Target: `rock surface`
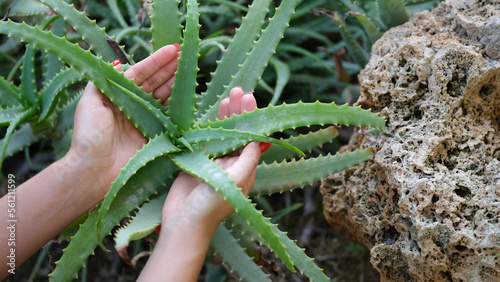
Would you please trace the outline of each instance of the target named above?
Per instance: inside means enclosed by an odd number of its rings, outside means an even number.
[[[372,147],[376,153],[372,160],[324,180],[321,189],[324,199],[324,213],[331,226],[348,230],[352,237],[370,248],[372,257],[371,261],[384,280],[395,281],[500,281],[500,239],[500,1],[447,0],[432,11],[416,14],[410,22],[390,30],[373,46],[371,60],[359,76],[361,93],[358,105],[381,113],[387,120],[387,132],[382,134],[354,134],[344,150]]]

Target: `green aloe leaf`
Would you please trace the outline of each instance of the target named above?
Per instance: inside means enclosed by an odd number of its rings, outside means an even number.
[[[0,107],[9,107],[17,105],[22,104],[25,102],[23,100],[20,96],[20,89],[11,82],[6,81],[1,75],[0,77]]]
[[[25,102],[25,107],[37,107],[36,99],[37,100],[36,94],[37,90],[36,85],[34,69],[34,48],[32,44],[28,44],[26,47],[26,51],[23,60],[21,79],[21,96]]]
[[[276,72],[277,77],[276,81],[276,85],[274,91],[273,96],[269,104],[275,106],[278,101],[279,100],[284,89],[290,78],[291,73],[289,68],[286,64],[279,60],[275,57],[272,57],[270,61],[271,66],[272,65]]]
[[[48,8],[43,5],[39,3],[35,0],[18,0],[20,1],[10,2],[13,4],[11,11],[8,13],[13,16],[24,16],[45,15],[49,13]]]
[[[146,117],[151,117],[150,113],[144,114],[144,110],[150,112],[148,106],[146,108],[135,100],[130,98],[121,91],[116,91],[114,85],[109,82],[110,80],[125,88],[150,104],[154,107],[162,111],[166,109],[159,101],[154,99],[151,94],[146,93],[140,88],[134,84],[133,80],[128,79],[121,73],[116,70],[108,63],[96,57],[89,52],[82,49],[77,45],[69,43],[67,40],[53,35],[52,33],[43,31],[36,27],[29,26],[24,23],[20,24],[16,23],[10,21],[0,21],[0,33],[10,34],[9,35],[34,44],[51,53],[56,54],[61,59],[79,71],[90,80],[110,98],[117,106],[134,124],[142,133],[151,138],[162,132],[163,125],[153,126],[156,118],[148,119]]]
[[[227,6],[230,7],[246,12],[248,11],[248,8],[238,3],[228,0],[205,0],[205,2],[208,2],[222,4]]]
[[[328,176],[346,169],[370,159],[373,155],[372,149],[365,149],[352,152],[348,152],[341,154],[322,156],[315,158],[307,159],[303,159],[296,161],[268,164],[262,164],[257,167],[255,186],[249,195],[263,195],[286,191],[305,186],[321,180]]]
[[[315,8],[320,7],[327,2],[330,2],[327,0],[310,0],[308,1],[302,1],[297,8],[293,17],[292,20],[297,20],[309,13],[311,9]]]
[[[208,110],[210,106],[215,104],[221,95],[225,90],[225,86],[230,84],[232,78],[238,71],[241,65],[247,58],[247,54],[255,44],[255,40],[259,35],[261,28],[268,11],[270,0],[255,0],[249,8],[247,15],[243,18],[242,23],[236,32],[228,47],[224,52],[222,59],[218,63],[217,69],[213,74],[210,82],[207,86],[207,90],[203,95],[197,109],[196,116],[198,118]]]
[[[316,56],[315,55],[315,54],[301,47],[289,44],[280,44],[277,49],[277,52],[289,52],[296,53],[302,55],[311,59],[320,65],[332,74],[335,74],[335,71],[321,59]]]
[[[185,131],[191,127],[194,123],[194,119],[196,95],[196,76],[199,69],[197,64],[199,55],[198,52],[199,40],[199,30],[201,26],[198,21],[198,3],[194,0],[187,0],[187,18],[185,32],[178,68],[176,72],[176,77],[175,82],[172,88],[172,94],[169,99],[169,104],[168,113],[173,123],[175,123],[180,131]]]
[[[58,235],[57,239],[59,242],[68,241],[77,233],[80,227],[80,225],[84,224],[91,212],[89,211],[76,220],[68,226]]]
[[[252,141],[267,142],[282,146],[294,152],[299,155],[305,156],[305,154],[294,146],[276,139],[265,136],[260,134],[256,134],[248,132],[244,132],[235,130],[231,130],[220,128],[196,128],[184,133],[183,137],[190,143],[196,143],[207,142],[215,140],[226,140],[231,139],[240,140],[244,140],[248,142]]]
[[[78,102],[83,94],[83,90],[81,90],[76,96],[65,105],[55,111],[57,112],[56,125],[51,133],[55,136],[60,136],[66,133],[69,129],[73,128],[74,124],[74,116]]]
[[[139,35],[148,36],[152,36],[152,34],[151,30],[145,27],[130,27],[122,29],[115,35],[115,41],[119,44],[127,37],[137,35],[139,32]]]
[[[119,23],[122,28],[126,28],[129,27],[122,14],[118,6],[117,0],[107,0],[108,7],[109,7],[115,20]]]
[[[85,79],[77,70],[70,68],[62,71],[57,74],[41,92],[39,98],[39,103],[41,107],[42,112],[39,117],[39,121],[41,121],[48,117],[55,109],[59,101],[59,97],[64,89],[73,84],[77,82],[81,81]]]
[[[44,81],[44,85],[48,85],[55,75],[61,71],[64,67],[64,62],[60,61],[57,57],[44,51],[43,50],[44,55],[43,60],[44,72],[43,70]],[[66,34],[66,30],[67,22],[62,18],[58,18],[53,22],[51,30],[53,34],[57,36],[62,37]]]
[[[235,76],[227,78],[230,82],[215,104],[214,103],[198,121],[201,123],[205,123],[210,120],[215,120],[217,116],[219,105],[223,98],[228,97],[230,91],[233,87],[240,86],[246,91],[250,91],[254,89],[260,79],[262,74],[273,54],[285,31],[288,26],[288,23],[294,12],[295,7],[300,0],[290,0],[288,1],[282,1],[280,5],[276,10],[274,16],[269,21],[269,25],[262,33],[259,39],[251,51]]]
[[[384,131],[386,121],[377,114],[373,113],[369,110],[364,110],[359,107],[349,107],[348,105],[338,106],[334,103],[329,104],[316,102],[314,103],[304,103],[300,102],[296,104],[274,106],[270,106],[250,112],[245,112],[232,118],[199,125],[200,129],[208,127],[215,128],[220,127],[228,129],[233,129],[266,135],[286,129],[304,126],[329,124],[334,125],[351,125],[373,127]],[[220,156],[244,145],[246,141],[229,141],[213,141],[201,145],[205,153],[211,156]]]
[[[178,169],[167,157],[160,157],[148,163],[129,179],[129,180],[116,196],[108,211],[105,221],[101,227],[99,236],[103,237],[109,234],[113,228],[118,225],[122,219],[129,216],[131,211],[155,194],[158,188],[163,185],[167,179],[171,178]],[[71,239],[71,241],[67,248],[63,250],[63,255],[60,260],[56,262],[56,268],[49,276],[51,281],[70,281],[77,278],[78,270],[84,266],[85,262],[90,255],[94,253],[94,249],[98,246],[99,240],[97,236],[98,210],[97,208],[89,216],[85,223],[81,225],[77,233]]]
[[[268,222],[273,232],[278,235],[280,243],[285,246],[285,250],[289,255],[294,265],[298,268],[300,272],[307,276],[312,281],[331,281],[315,263],[313,260],[306,255],[304,249],[302,249],[283,232],[276,225],[272,223],[267,218],[263,218]],[[233,212],[226,220],[230,222],[235,227],[242,231],[243,234],[246,234],[263,245],[264,242],[259,233],[253,226],[249,225],[247,221],[239,214]]]
[[[137,152],[121,170],[120,173],[112,183],[110,188],[99,210],[99,215],[97,221],[97,236],[101,235],[100,230],[104,222],[107,213],[114,199],[117,195],[119,191],[132,176],[148,163],[155,159],[168,153],[180,152],[180,150],[172,144],[167,134],[162,134],[148,142],[142,149]],[[103,245],[100,246],[104,249]]]
[[[345,22],[340,20],[341,16],[338,15],[338,13],[327,10],[327,9],[320,8],[314,10],[320,14],[324,14],[331,18],[335,25],[339,26],[341,37],[342,35],[343,40],[347,46],[347,50],[351,56],[354,61],[361,67],[365,66],[368,61],[370,57],[369,53],[364,49],[356,39],[350,29],[347,28]],[[341,0],[336,0],[337,4],[341,7],[338,8],[346,12],[350,12],[350,5],[343,2],[346,2]],[[359,13],[358,11],[354,13]]]
[[[157,197],[152,199],[148,202],[144,203],[126,225],[116,231],[115,236],[115,248],[122,257],[128,258],[126,247],[127,248],[130,241],[141,239],[153,232],[157,226],[161,224],[162,210],[167,194],[166,192]]]
[[[13,133],[17,126],[26,120],[30,118],[36,114],[36,108],[32,108],[30,109],[18,114],[10,123],[9,128],[8,126],[7,131],[3,140],[0,158],[0,168],[1,168],[4,158],[6,154],[8,144]]]
[[[154,132],[154,134],[158,134],[164,131],[165,127],[168,131],[169,136],[173,139],[177,134],[177,127],[172,122],[168,116],[164,114],[160,109],[154,108],[151,104],[135,94],[116,82],[110,79],[107,80],[114,86],[112,87],[117,89],[128,96],[128,99],[131,99],[141,106],[137,108],[137,111],[141,111],[145,113],[142,116],[143,119],[151,119],[155,121],[149,123],[149,127],[144,128],[143,127],[141,131],[147,136],[152,136]],[[132,104],[129,102],[122,102],[119,104],[127,105],[127,108],[130,108]],[[156,127],[154,130],[150,131],[148,130],[153,127],[153,123]],[[115,95],[119,100],[124,96]],[[112,101],[117,101],[116,98]]]
[[[19,129],[13,132],[11,136],[9,141],[7,141],[8,145],[5,154],[5,158],[9,157],[36,142],[47,136],[47,132],[36,134],[33,133],[30,124],[21,125]],[[0,146],[3,147],[5,142],[5,138],[0,141]]]
[[[202,57],[208,53],[212,48],[216,48],[221,51],[225,51],[225,45],[229,44],[231,40],[231,37],[224,35],[220,35],[222,36],[217,36],[213,37],[205,38],[200,42],[199,47],[199,52],[201,57]]]
[[[15,106],[17,107],[13,107],[4,109],[0,109],[0,126],[11,124],[9,123],[17,117],[15,116],[17,116],[24,111],[25,111],[25,108],[21,106]]]
[[[309,152],[314,149],[326,143],[332,142],[332,140],[338,136],[338,132],[336,128],[332,126],[315,132],[311,132],[306,135],[300,135],[296,137],[291,137],[281,141],[283,141],[298,148],[300,150],[304,152]],[[282,147],[282,146],[271,145],[269,149],[261,156],[260,161],[262,163],[266,163],[270,164],[276,161],[281,162],[284,160],[290,160],[298,155],[295,153]]]
[[[374,24],[365,14],[357,13],[353,14],[360,22],[365,30],[366,34],[367,34],[371,41],[371,44],[374,44],[383,34],[380,29],[376,26]]]
[[[103,28],[98,27],[95,20],[90,20],[84,13],[77,10],[71,5],[68,4],[61,0],[39,0],[43,3],[48,6],[58,14],[62,16],[82,37],[97,54],[101,55],[105,61],[111,62],[117,58],[116,54],[112,50],[106,40],[107,35]]]
[[[304,103],[300,102],[296,104],[285,104],[278,106],[270,106],[250,112],[245,112],[232,118],[198,125],[202,128],[210,127],[213,128],[220,127],[228,129],[234,129],[267,135],[290,128],[294,128],[302,126],[319,125],[331,124],[332,125],[351,125],[371,127],[384,131],[385,125],[385,120],[377,114],[373,113],[369,110],[364,110],[359,107],[351,107],[347,105],[338,106],[334,103]]]
[[[328,46],[332,46],[334,45],[327,35],[324,34],[319,31],[315,30],[313,30],[307,27],[292,26],[286,29],[285,37],[298,38],[305,38],[302,40],[314,39],[318,41],[322,42],[323,45]]]
[[[355,62],[361,67],[364,67],[367,63],[370,57],[370,56],[366,50],[360,46],[359,42],[355,39],[351,31],[344,25],[340,27],[340,31],[341,35],[345,42],[347,46],[347,49],[349,53],[352,57]],[[338,21],[334,20],[335,24],[336,24],[340,25],[340,21]]]
[[[153,0],[152,2],[153,12],[151,16],[151,23],[152,38],[151,42],[153,46],[153,52],[164,46],[176,43],[180,44],[182,41],[180,19],[179,7],[180,0]]]
[[[393,27],[404,23],[408,21],[410,17],[410,13],[408,11],[404,0],[376,0],[379,9],[378,11],[381,19],[383,23],[389,27]]]
[[[227,228],[222,223],[217,229],[211,240],[211,245],[214,249],[215,253],[230,269],[230,271],[238,275],[241,280],[248,281],[271,281],[268,276],[262,271],[261,267],[257,266],[249,255],[245,251]]]
[[[286,252],[283,245],[279,241],[276,234],[272,232],[269,222],[262,216],[260,212],[256,210],[247,197],[245,197],[241,191],[221,168],[200,151],[198,146],[193,146],[194,152],[185,152],[178,154],[171,154],[169,155],[176,165],[186,172],[202,180],[211,186],[225,198],[235,209],[239,213],[258,231],[266,245],[274,252],[291,271],[294,271],[289,255]]]

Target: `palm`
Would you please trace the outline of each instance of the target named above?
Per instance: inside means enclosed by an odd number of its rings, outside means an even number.
[[[90,169],[101,172],[105,171],[106,178],[101,179],[103,187],[109,188],[111,183],[117,176],[122,168],[135,153],[147,141],[125,116],[93,84],[89,83],[84,94],[78,104],[75,114],[74,132],[71,149],[78,157],[91,166]],[[164,104],[168,103],[174,79],[174,74],[178,64],[178,46],[170,45],[162,48],[146,59],[140,62],[125,72],[125,77],[134,78],[134,82],[139,86],[143,86],[145,91],[152,94],[156,99],[160,99]],[[120,66],[116,66],[119,71]]]
[[[78,155],[88,160],[92,160],[94,169],[108,171],[110,175],[118,175],[120,168],[124,166],[130,157],[134,155],[136,151],[142,147],[146,140],[124,115],[102,94],[98,92],[94,85],[89,85],[79,103],[75,115],[75,127],[72,146]]]

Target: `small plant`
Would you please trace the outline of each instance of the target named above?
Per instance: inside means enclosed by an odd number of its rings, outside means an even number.
[[[372,127],[383,132],[385,121],[377,115],[357,107],[339,106],[333,103],[300,103],[271,106],[221,120],[216,119],[219,102],[236,86],[242,86],[244,91],[251,91],[255,88],[286,29],[299,0],[283,0],[266,23],[270,0],[253,1],[217,66],[204,93],[196,95],[199,52],[204,42],[200,43],[198,3],[194,0],[187,0],[185,6],[176,0],[153,1],[151,12],[152,52],[167,44],[182,43],[179,65],[168,109],[108,64],[115,56],[105,39],[109,36],[84,14],[60,0],[41,0],[74,28],[91,48],[87,51],[43,28],[9,21],[0,21],[0,32],[29,43],[23,65],[23,75],[20,89],[4,79],[0,82],[9,87],[9,99],[2,99],[1,123],[10,125],[3,143],[4,151],[10,152],[28,146],[29,142],[24,142],[15,149],[9,149],[9,136],[16,134],[38,139],[39,128],[44,132],[52,132],[72,119],[58,120],[68,106],[59,107],[60,91],[54,91],[50,95],[36,89],[31,69],[34,47],[40,48],[52,54],[69,65],[44,88],[62,89],[84,77],[101,89],[150,141],[131,158],[113,183],[103,202],[65,233],[76,230],[50,278],[56,281],[73,279],[105,235],[142,204],[139,215],[126,227],[117,234],[118,252],[126,258],[126,247],[129,241],[143,237],[152,232],[160,222],[161,207],[168,190],[163,187],[182,170],[201,179],[215,188],[236,210],[218,229],[211,242],[215,252],[241,279],[253,281],[270,280],[245,251],[232,229],[238,230],[271,249],[289,270],[294,272],[296,267],[312,281],[330,281],[308,256],[245,197],[223,171],[212,160],[237,149],[252,141],[272,142],[271,149],[264,154],[265,161],[258,166],[255,186],[251,193],[255,195],[269,194],[298,188],[369,159],[373,154],[371,149],[307,159],[303,158],[304,153],[337,137],[333,127],[296,138],[278,140],[267,136],[286,129],[314,125],[351,125]],[[63,82],[63,88],[54,82],[59,76]],[[181,25],[181,17],[185,17],[185,27]],[[183,16],[179,11],[179,6],[186,11]],[[16,126],[27,123],[15,132]],[[71,81],[70,74],[75,76]]]

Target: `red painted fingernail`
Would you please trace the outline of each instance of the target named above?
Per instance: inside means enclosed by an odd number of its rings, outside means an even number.
[[[173,44],[173,46],[174,46],[178,49],[176,50],[180,50],[180,45],[177,43]]]
[[[120,64],[120,61],[118,60],[114,60],[112,63],[112,64],[114,67]]]
[[[161,228],[161,224],[157,226],[155,230],[156,233],[159,234],[160,234]]]
[[[252,95],[254,93],[250,92],[246,92],[245,95]]]
[[[271,145],[271,143],[267,142],[261,142],[260,141],[259,146],[261,153],[263,153],[268,150]]]

